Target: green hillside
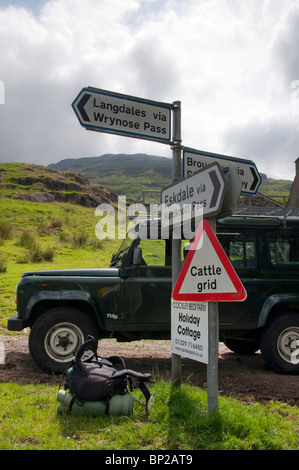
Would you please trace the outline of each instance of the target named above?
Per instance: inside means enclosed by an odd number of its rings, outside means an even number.
[[[62,172],[40,165],[20,163],[2,163],[0,166],[0,193],[1,197],[7,197],[35,202],[68,202],[78,204],[87,207],[95,207],[102,203],[117,203],[117,194],[109,188],[104,185],[94,185],[89,182],[86,177],[71,171],[66,171]]]
[[[63,160],[58,163],[49,165],[50,168],[62,171],[75,171],[85,176],[91,183],[107,185],[120,195],[125,195],[129,198],[135,200],[143,190],[151,190],[160,191],[164,187],[171,184],[172,172],[172,159],[170,158],[141,154],[128,155],[126,154],[107,154],[97,157],[90,157],[74,159],[67,159]]]
[[[170,158],[141,154],[128,155],[126,154],[106,154],[101,156],[93,157],[79,158],[75,159],[71,158],[62,160],[58,163],[49,165],[50,168],[62,171],[73,171],[78,172],[86,177],[91,183],[107,185],[121,195],[125,195],[129,198],[135,199],[141,194],[143,190],[153,190],[160,191],[164,187],[171,184],[172,172],[172,159]],[[262,180],[259,192],[266,195],[288,195],[291,189],[292,181],[282,180],[278,180],[267,178]]]
[[[265,195],[272,196],[284,195],[287,196],[289,195],[292,187],[292,181],[288,180],[278,180],[270,178],[266,178],[268,179],[263,179],[259,189],[259,193],[260,192]]]
[[[0,321],[0,331],[6,328],[6,319],[15,312],[15,286],[19,281],[23,272],[36,269],[100,267],[108,265],[112,254],[119,246],[122,240],[99,240],[95,234],[95,228],[100,219],[96,214],[95,208],[101,203],[110,203],[114,204],[117,200],[117,195],[107,187],[96,185],[91,185],[84,176],[70,172],[61,172],[38,165],[19,163],[2,163],[0,167]]]
[[[61,202],[46,202],[42,203],[2,196],[0,200],[1,211],[0,216],[0,331],[6,331],[7,319],[15,312],[15,287],[24,272],[32,270],[63,268],[84,268],[103,267],[108,265],[112,255],[118,248],[122,240],[98,240],[95,234],[96,225],[100,219],[95,214],[95,209],[91,207],[84,207],[78,204]]]

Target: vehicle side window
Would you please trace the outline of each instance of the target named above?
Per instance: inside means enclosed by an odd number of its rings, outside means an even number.
[[[273,265],[294,264],[299,264],[299,238],[297,234],[293,232],[283,232],[281,233],[278,232],[269,234],[269,250],[270,260]]]
[[[139,244],[139,246],[142,250],[142,258],[145,265],[150,266],[165,266],[167,258],[166,257],[166,241],[162,239],[163,240],[151,239],[142,239]]]
[[[238,268],[242,268],[255,267],[256,263],[255,238],[253,233],[235,233],[217,233],[217,237],[219,240],[226,254],[234,267]]]

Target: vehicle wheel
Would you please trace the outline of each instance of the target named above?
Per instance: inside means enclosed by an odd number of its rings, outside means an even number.
[[[224,342],[225,346],[232,351],[241,354],[251,355],[255,353],[255,352],[259,350],[259,345],[255,342],[248,341],[235,339],[233,338],[227,338]]]
[[[277,371],[284,374],[299,374],[299,313],[293,312],[280,315],[272,319],[263,334],[261,340],[261,349],[262,355],[266,363]]]
[[[75,356],[77,349],[84,341],[89,334],[98,339],[98,334],[94,324],[87,315],[78,309],[61,307],[51,309],[43,313],[35,322],[32,327],[29,338],[29,349],[33,359],[42,370],[48,373],[59,374],[70,367]]]

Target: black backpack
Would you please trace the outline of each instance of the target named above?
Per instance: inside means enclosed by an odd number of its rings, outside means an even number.
[[[133,391],[132,378],[138,380],[138,385],[146,400],[145,407],[146,411],[148,402],[150,397],[150,393],[144,382],[152,378],[150,373],[143,374],[126,368],[124,360],[118,356],[112,356],[106,359],[99,358],[97,354],[97,342],[92,336],[88,336],[86,341],[79,348],[76,354],[73,366],[66,372],[65,389],[70,391],[74,398],[81,401],[102,401],[109,405],[109,400],[115,395],[123,395],[128,393],[128,385]]]

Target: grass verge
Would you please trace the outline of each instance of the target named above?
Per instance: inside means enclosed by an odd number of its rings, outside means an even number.
[[[220,396],[218,413],[206,414],[206,391],[186,384],[174,389],[168,382],[158,381],[150,387],[152,395],[149,404],[149,410],[147,414],[139,402],[135,402],[133,415],[120,417],[104,417],[88,418],[57,414],[57,386],[35,385],[20,385],[13,383],[0,383],[0,450],[33,450],[96,450],[245,450],[298,450],[298,409],[277,403],[244,405],[235,399]],[[135,390],[134,396],[140,398],[139,390]]]

